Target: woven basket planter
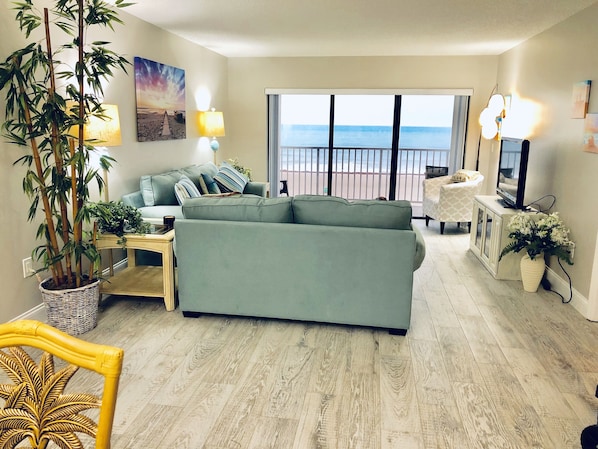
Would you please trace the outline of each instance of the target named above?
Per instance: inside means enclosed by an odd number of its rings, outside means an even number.
[[[95,328],[97,324],[97,318],[99,298],[99,280],[86,286],[75,289],[63,290],[48,290],[43,287],[48,280],[41,282],[39,287],[41,292],[43,301],[46,307],[48,322],[51,325],[71,335],[79,335],[87,332]]]

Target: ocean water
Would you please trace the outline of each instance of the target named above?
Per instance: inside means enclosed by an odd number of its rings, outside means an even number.
[[[392,141],[392,126],[335,126],[334,147],[381,148],[390,148]],[[413,127],[403,126],[399,138],[399,147],[405,149],[422,149],[449,150],[451,139],[451,127]],[[286,125],[282,124],[281,129],[281,146],[318,147],[328,147],[328,125]]]
[[[379,172],[388,172],[390,168],[392,137],[392,126],[335,126],[334,147],[338,149],[335,153],[335,171],[350,172],[356,171]],[[281,168],[289,170],[302,171],[327,171],[327,151],[317,151],[312,148],[328,148],[328,125],[281,125]],[[414,149],[419,150],[434,150],[434,161],[427,161],[425,157],[433,157],[426,153],[401,151],[399,173],[412,172],[423,173],[426,165],[445,165],[449,155],[452,129],[448,127],[401,127],[399,142],[400,150]],[[376,151],[355,151],[342,148],[376,149]]]

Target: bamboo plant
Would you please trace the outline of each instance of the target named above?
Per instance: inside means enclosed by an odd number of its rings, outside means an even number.
[[[113,24],[123,24],[114,7],[120,8],[129,5],[119,0],[112,6],[101,0],[53,0],[51,8],[38,9],[32,0],[24,0],[14,4],[17,23],[27,39],[42,29],[42,39],[13,52],[0,65],[0,90],[6,90],[6,108],[2,131],[7,141],[23,148],[25,152],[14,164],[26,166],[22,187],[30,202],[28,221],[38,222],[37,239],[42,241],[33,251],[33,257],[41,263],[40,271],[49,270],[52,278],[43,287],[57,290],[77,288],[95,280],[100,256],[94,245],[94,235],[87,206],[90,194],[89,185],[96,182],[101,193],[104,182],[97,168],[90,166],[90,156],[95,150],[93,141],[84,141],[84,126],[91,115],[103,117],[101,102],[103,84],[121,70],[125,72],[129,62],[123,57],[108,49],[109,41],[86,42],[87,34],[92,27],[114,30]],[[99,155],[100,167],[107,170],[111,167],[112,157]],[[58,33],[61,41],[66,43],[52,48],[52,33]]]

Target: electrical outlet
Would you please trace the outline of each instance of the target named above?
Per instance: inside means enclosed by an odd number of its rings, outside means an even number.
[[[24,275],[24,278],[30,277],[29,276],[34,273],[34,271],[31,257],[24,259],[22,261],[23,277]]]

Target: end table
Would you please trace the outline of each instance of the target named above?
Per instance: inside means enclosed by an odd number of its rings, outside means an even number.
[[[172,229],[164,233],[146,234],[127,234],[125,243],[119,243],[120,238],[113,234],[99,234],[96,244],[98,250],[118,248],[125,248],[127,252],[127,268],[114,273],[111,265],[110,269],[111,277],[101,283],[99,291],[103,294],[156,297],[163,297],[165,305],[167,311],[173,311],[175,307],[175,277],[173,247],[174,230]],[[162,254],[162,266],[137,266],[135,259],[135,250],[146,250]]]

